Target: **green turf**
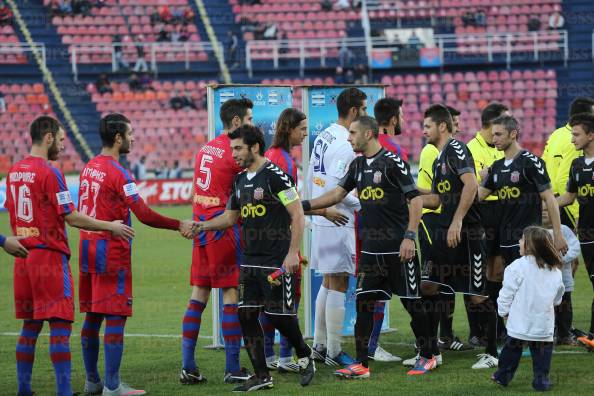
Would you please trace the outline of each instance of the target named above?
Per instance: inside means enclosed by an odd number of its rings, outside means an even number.
[[[168,231],[150,229],[134,221],[137,235],[133,245],[134,287],[134,315],[126,324],[126,333],[179,336],[183,316],[189,296],[189,267],[191,256],[191,243]],[[363,381],[339,381],[332,376],[332,369],[321,366],[310,388],[301,388],[295,375],[275,375],[275,393],[292,394],[369,394],[456,394],[473,395],[497,393],[506,394],[525,394],[531,392],[531,358],[523,358],[516,377],[507,390],[501,390],[488,379],[492,370],[470,370],[478,350],[469,352],[446,352],[444,356],[445,366],[422,378],[407,378],[406,371],[401,364],[372,364],[372,379]],[[179,385],[177,378],[181,359],[180,338],[128,337],[125,341],[125,351],[121,372],[124,381],[147,390],[152,395],[185,395],[229,393],[232,387],[222,383],[224,364],[224,352],[204,349],[211,341],[201,337],[197,351],[197,361],[209,382],[202,386],[186,387]],[[12,292],[12,259],[0,252],[0,334],[0,371],[2,375],[1,395],[15,395],[16,387],[14,349],[17,337],[5,334],[19,332],[21,322],[14,320]],[[552,378],[555,384],[553,394],[592,395],[594,391],[594,353],[584,353],[580,348],[558,348],[552,363]],[[380,342],[387,350],[404,357],[411,357],[412,348],[403,344],[412,342],[408,318],[398,301],[394,300],[390,310],[391,326],[398,328],[398,332],[382,335]],[[48,336],[41,336],[37,346],[37,355],[33,375],[33,388],[39,396],[54,395],[54,376],[48,356]],[[573,301],[575,326],[584,329],[588,328],[592,290],[582,264],[578,272]],[[79,314],[74,325],[72,345],[73,359],[73,390],[83,390],[84,375],[79,336],[82,318]],[[462,302],[459,297],[454,325],[457,334],[466,340],[467,326]],[[78,278],[78,231],[69,229],[70,241],[73,251],[71,262],[75,283]],[[161,213],[180,218],[189,217],[190,207],[160,208]],[[210,335],[210,308],[202,317],[201,336]],[[0,232],[7,233],[8,216],[4,212],[0,217]],[[349,353],[354,351],[353,338],[346,338],[344,346]],[[249,367],[247,356],[242,350],[242,364]],[[103,364],[101,355],[100,361],[101,373]]]

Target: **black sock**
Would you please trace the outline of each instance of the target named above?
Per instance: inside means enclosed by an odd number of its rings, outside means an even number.
[[[440,314],[439,329],[440,338],[451,341],[453,338],[453,318],[455,307],[455,294],[440,294],[440,304],[442,307]]]
[[[468,295],[464,295],[464,300],[469,326],[469,332],[470,338],[475,336],[481,338],[483,333],[480,322],[479,316],[476,311],[476,307],[471,302],[471,297]]]
[[[432,355],[439,355],[440,353],[438,346],[438,332],[440,313],[440,299],[439,295],[435,295],[431,296],[423,296],[422,298],[424,309],[426,313],[427,327],[427,334],[429,347]]]
[[[555,323],[557,331],[556,330],[557,337],[562,339],[570,337],[570,333],[572,321],[572,309],[571,292],[565,292],[562,298],[561,304],[555,307]]]
[[[283,336],[287,338],[289,342],[293,347],[298,358],[309,357],[311,354],[311,349],[305,344],[296,316],[290,316],[269,314],[269,318],[275,327]]]
[[[356,356],[357,360],[365,367],[368,367],[368,347],[369,341],[373,328],[373,317],[375,304],[375,300],[371,300],[363,298],[357,297],[356,304],[356,310],[357,314],[355,326],[355,334]]]
[[[256,375],[260,378],[269,377],[269,372],[266,363],[264,348],[264,335],[260,324],[258,320],[260,309],[258,308],[242,308],[238,310],[238,314],[244,341],[245,347],[253,367]]]
[[[495,312],[497,312],[497,299],[500,291],[502,287],[502,282],[487,281],[487,290],[489,297],[493,303],[495,308]],[[502,317],[497,316],[497,327],[498,331],[497,336],[499,337],[505,330],[504,322]],[[486,338],[486,334],[483,334]],[[483,333],[485,330],[483,328]]]
[[[426,311],[422,299],[413,299],[401,298],[401,302],[411,317],[411,328],[415,336],[415,343],[419,351],[420,356],[427,358],[431,358],[433,353],[432,352],[430,336],[429,316]]]
[[[493,300],[487,299],[477,307],[480,313],[481,321],[486,333],[486,340],[487,344],[485,352],[489,354],[494,357],[498,357],[497,346],[497,313],[495,309],[495,306],[492,301]]]
[[[594,334],[594,300],[593,300],[591,308],[591,316],[590,333],[593,334]]]

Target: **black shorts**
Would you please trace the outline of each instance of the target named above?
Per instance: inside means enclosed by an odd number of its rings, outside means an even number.
[[[575,230],[578,222],[576,218],[571,214],[570,209],[569,207],[561,207],[563,208],[559,208],[561,224],[565,225],[571,229],[571,230]]]
[[[512,262],[521,257],[519,245],[519,241],[514,242],[505,242],[505,244],[502,244],[500,249],[501,255],[504,260],[504,264],[506,267],[512,263]]]
[[[500,239],[500,218],[501,214],[500,207],[500,203],[497,199],[493,201],[485,201],[478,205],[486,238],[486,253],[488,257],[499,255]]]
[[[454,292],[473,295],[486,296],[486,251],[485,230],[479,225],[464,226],[461,233],[461,241],[456,248],[448,248],[447,243],[447,229],[442,228],[437,233],[433,245],[434,259],[423,263],[422,274],[422,280],[439,284],[448,288]]]
[[[589,278],[592,283],[594,289],[594,241],[580,241],[581,252],[583,257],[585,266],[588,273]]]
[[[276,315],[296,315],[296,278],[295,274],[284,274],[278,278],[282,283],[278,286],[269,284],[267,277],[278,269],[274,268],[262,267],[246,267],[242,266],[240,271],[239,280],[239,297],[238,308],[263,308],[265,313]]]
[[[420,266],[417,256],[407,263],[402,263],[398,254],[376,254],[362,253],[360,259],[357,280],[356,296],[372,300],[390,300],[394,294],[402,298],[420,298]]]
[[[423,214],[419,228],[418,238],[419,244],[419,249],[422,262],[429,260],[431,260],[432,244],[435,237],[435,231],[439,226],[439,213],[426,213]]]

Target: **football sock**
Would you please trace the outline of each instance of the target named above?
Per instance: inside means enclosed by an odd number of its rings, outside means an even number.
[[[496,310],[495,305],[491,299],[488,299],[483,302],[481,307],[478,307],[483,325],[483,328],[486,329],[486,337],[487,345],[485,351],[487,353],[494,357],[498,357],[497,344],[497,314]]]
[[[356,303],[356,308],[357,316],[355,326],[355,336],[356,356],[356,360],[360,362],[364,367],[368,367],[368,359],[369,354],[368,351],[369,340],[373,327],[373,316],[375,308],[375,300],[370,300],[363,298],[357,298]]]
[[[453,318],[455,307],[455,294],[449,294],[441,293],[440,296],[440,302],[443,307],[440,314],[440,337],[451,341],[453,338]]]
[[[329,357],[334,358],[342,351],[341,343],[343,328],[345,313],[345,293],[332,290],[328,290],[325,313],[326,318],[327,336],[327,353]]]
[[[110,390],[114,390],[118,388],[120,383],[119,371],[123,353],[124,342],[124,330],[127,317],[121,316],[116,316],[106,315],[105,320],[104,344],[105,364],[105,378],[104,385]]]
[[[241,326],[245,347],[253,367],[256,376],[260,378],[269,377],[269,372],[266,364],[266,360],[264,352],[264,335],[258,319],[259,315],[259,308],[242,308],[238,310],[238,315]]]
[[[283,363],[289,363],[292,359],[292,346],[287,338],[281,335],[279,345],[280,343],[279,352],[279,361]],[[295,310],[298,311],[299,305],[297,302],[295,305]],[[298,322],[298,316],[294,316],[294,320]]]
[[[386,303],[383,301],[376,301],[374,313],[373,318],[373,328],[368,347],[368,351],[370,356],[374,354],[377,347],[379,338],[381,331],[383,323]]]
[[[275,328],[270,319],[268,314],[261,312],[259,316],[259,320],[264,336],[264,349],[265,355],[268,360],[274,360],[275,356],[274,346],[275,336]]]
[[[183,318],[182,333],[182,359],[183,369],[190,370],[196,370],[196,366],[194,354],[201,323],[201,316],[206,306],[205,303],[195,300],[190,300],[188,307]]]
[[[327,344],[326,310],[326,304],[328,292],[328,289],[321,285],[316,298],[315,309],[315,323],[314,338],[313,343],[314,347],[323,346]]]
[[[56,380],[56,394],[59,396],[72,396],[71,377],[71,362],[70,339],[72,328],[72,322],[61,320],[50,320],[50,343],[49,347],[50,357],[54,369]]]
[[[35,348],[37,340],[43,326],[43,321],[31,320],[24,320],[21,332],[16,347],[16,362],[17,370],[18,392],[19,395],[31,395],[31,383],[32,371],[35,355]]]
[[[222,330],[225,345],[226,363],[225,373],[235,373],[240,371],[240,362],[241,332],[241,328],[237,314],[238,308],[237,304],[225,304],[223,307]]]
[[[469,326],[469,331],[470,337],[476,336],[477,337],[482,338],[483,334],[480,323],[480,320],[478,316],[478,312],[476,312],[476,307],[472,304],[470,295],[464,295],[464,301],[468,320]]]
[[[87,312],[83,324],[81,331],[81,340],[83,360],[86,372],[86,378],[89,382],[96,383],[100,382],[100,376],[98,370],[98,361],[100,341],[99,338],[99,333],[103,320],[104,315]]]
[[[295,348],[295,352],[298,358],[309,357],[311,354],[311,349],[306,345],[297,321],[296,316],[287,318],[285,315],[275,315],[271,314],[269,317],[275,328],[277,328],[282,336],[286,337],[293,348]]]

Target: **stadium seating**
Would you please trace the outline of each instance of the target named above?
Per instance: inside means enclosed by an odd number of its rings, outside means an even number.
[[[156,91],[134,92],[130,91],[127,83],[112,83],[113,93],[100,94],[96,92],[94,84],[88,84],[87,91],[91,94],[92,100],[97,105],[97,110],[103,114],[114,111],[122,112],[128,116],[133,124],[136,147],[127,158],[132,164],[144,154],[147,158],[146,165],[148,169],[154,169],[161,166],[162,161],[179,160],[181,168],[192,168],[193,160],[197,148],[207,140],[207,129],[208,123],[206,110],[199,107],[198,110],[186,108],[177,111],[170,108],[169,99],[177,93],[190,95],[197,104],[204,101],[206,93],[206,82],[184,81],[155,81],[152,85]]]
[[[0,173],[6,173],[11,164],[24,158],[29,151],[31,143],[28,132],[30,122],[40,115],[45,114],[55,117],[43,84],[37,83],[35,84],[0,84],[0,90],[5,96],[7,111],[0,114],[0,124],[3,126],[0,133]],[[83,162],[71,142],[68,135],[66,138],[65,151],[61,154],[60,159],[56,164],[64,173],[80,171],[83,166]]]
[[[147,61],[150,53],[149,43],[155,43],[160,29],[159,24],[151,24],[150,16],[156,12],[159,6],[165,4],[159,0],[106,0],[104,6],[91,8],[91,16],[76,15],[72,16],[56,16],[51,19],[62,39],[63,43],[69,45],[69,52],[72,52],[72,45],[81,43],[108,44],[113,42],[116,35],[120,35],[122,43],[134,43],[142,34]],[[112,63],[112,53],[111,46],[105,46],[100,48],[92,48],[81,52],[78,58],[79,63]],[[156,61],[161,62],[180,62],[185,60],[185,53],[181,51],[170,51],[174,47],[174,43],[165,44],[156,54]],[[137,56],[136,48],[132,45],[123,45],[124,58],[130,62],[136,61]],[[189,61],[205,61],[209,58],[205,52],[193,50],[189,54]],[[191,23],[187,26],[190,34],[189,43],[201,41],[195,24]],[[173,0],[166,3],[172,9],[181,8],[188,5],[188,0]],[[164,30],[171,33],[175,28],[172,24],[163,25]],[[49,6],[50,0],[44,0],[44,5]]]
[[[460,118],[461,140],[468,141],[480,127],[480,112],[491,101],[500,101],[509,106],[513,115],[521,122],[521,139],[524,146],[540,154],[543,148],[546,135],[556,129],[556,109],[557,87],[556,72],[552,70],[516,70],[514,71],[462,72],[438,74],[416,74],[384,76],[381,82],[387,85],[386,95],[404,99],[405,126],[403,135],[400,139],[402,145],[416,158],[423,144],[422,131],[423,112],[431,103],[445,103],[459,109],[462,114]]]
[[[2,51],[0,51],[0,64],[20,64],[27,63],[27,57],[20,49],[16,48],[11,48],[8,46],[4,46],[1,44],[8,44],[19,43],[19,39],[14,30],[13,26],[9,25],[0,26],[0,47],[2,47]]]

